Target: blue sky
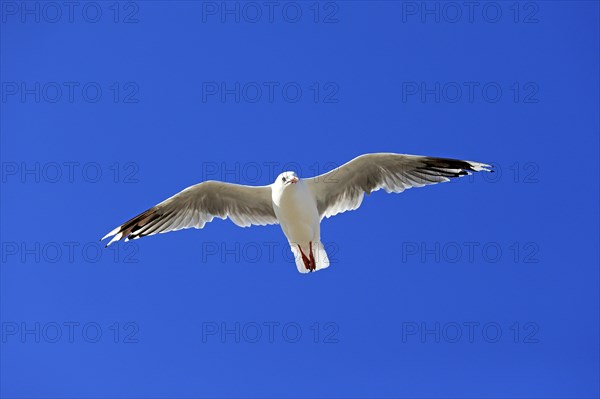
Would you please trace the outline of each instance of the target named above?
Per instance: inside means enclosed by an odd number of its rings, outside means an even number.
[[[485,2],[473,7],[453,2],[282,2],[272,6],[264,3],[164,1],[53,3],[1,1],[0,70],[1,241],[0,296],[0,395],[7,398],[244,397],[593,398],[599,393],[598,151],[599,113],[599,8],[597,2]],[[379,192],[367,198],[360,209],[323,221],[321,234],[332,261],[330,269],[309,275],[298,274],[279,226],[242,229],[219,219],[202,230],[181,231],[104,249],[97,240],[113,227],[190,185],[209,179],[248,184],[269,184],[281,170],[294,170],[302,177],[324,172],[365,152],[393,152],[459,158],[495,164],[496,173],[390,195]]]

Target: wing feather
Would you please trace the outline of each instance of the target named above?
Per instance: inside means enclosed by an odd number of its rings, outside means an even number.
[[[208,181],[187,188],[182,191],[131,219],[114,229],[100,240],[112,237],[107,246],[116,241],[135,239],[146,236],[189,228],[202,228],[216,217],[223,219],[229,218],[237,225],[243,227],[258,225],[277,224],[278,220],[273,210],[270,186],[253,187],[214,181]]]
[[[491,166],[483,163],[453,159],[389,153],[375,153],[362,155],[327,173],[309,179],[305,179],[316,198],[318,208],[321,218],[330,217],[343,212],[357,209],[361,205],[364,195],[382,189],[389,193],[401,193],[406,189],[444,182],[479,171],[491,171]]]

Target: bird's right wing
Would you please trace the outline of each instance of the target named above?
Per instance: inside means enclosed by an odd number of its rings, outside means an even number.
[[[223,219],[230,218],[236,225],[241,226],[277,224],[278,220],[273,210],[270,186],[247,186],[214,181],[208,181],[187,188],[119,226],[107,234],[102,240],[112,237],[107,246],[116,241],[123,239],[128,240],[150,235],[188,228],[202,228],[215,217]]]
[[[390,153],[375,153],[362,155],[327,173],[308,179],[304,179],[315,196],[319,213],[321,218],[330,217],[343,212],[356,209],[361,205],[364,195],[382,189],[389,193],[392,192],[399,193],[409,188],[423,186],[448,181],[452,178],[463,176],[475,171],[490,171],[490,165],[476,162],[453,159]]]

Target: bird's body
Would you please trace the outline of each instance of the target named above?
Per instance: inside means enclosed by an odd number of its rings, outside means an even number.
[[[300,180],[288,189],[284,190],[279,196],[277,191],[273,191],[273,207],[282,229],[284,233],[290,242],[303,243],[307,243],[314,240],[320,240],[320,219],[314,196],[309,190],[304,180]]]
[[[113,236],[108,244],[123,239],[127,240],[187,228],[202,228],[215,217],[229,218],[236,224],[243,227],[254,225],[280,224],[294,254],[298,270],[304,273],[329,267],[329,262],[325,249],[320,240],[320,220],[346,211],[357,209],[362,202],[364,195],[383,188],[386,192],[401,192],[408,188],[443,182],[477,171],[490,171],[489,165],[476,162],[390,153],[362,155],[324,175],[311,178],[301,179],[293,172],[283,172],[271,185],[254,187],[213,181],[208,181],[189,187],[112,230],[103,239]]]
[[[320,251],[322,245],[320,241],[320,219],[315,197],[304,180],[297,179],[288,171],[289,180],[288,187],[280,191],[276,189],[272,191],[273,207],[282,229],[289,242],[296,259],[303,262],[297,265],[300,272],[316,270],[327,267],[329,263]],[[308,265],[304,265],[304,257],[309,260]]]

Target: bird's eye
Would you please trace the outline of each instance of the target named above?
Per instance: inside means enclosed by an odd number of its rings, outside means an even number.
[[[286,178],[284,177],[282,177],[282,181],[285,182],[286,182]]]

